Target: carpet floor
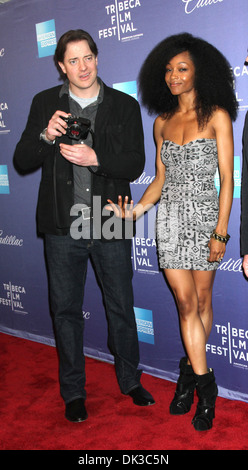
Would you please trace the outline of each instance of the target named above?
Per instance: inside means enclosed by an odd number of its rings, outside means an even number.
[[[84,422],[75,424],[68,422],[64,416],[64,405],[59,393],[58,376],[58,365],[56,348],[4,334],[0,334],[0,369],[1,373],[0,390],[0,450],[37,450],[124,451],[133,450],[141,452],[156,450],[163,452],[171,450],[248,450],[248,403],[229,400],[218,397],[216,404],[216,416],[213,427],[210,431],[202,432],[195,431],[191,423],[196,408],[197,398],[189,414],[182,416],[171,416],[168,411],[170,402],[174,394],[175,384],[146,374],[142,374],[142,385],[151,392],[156,401],[155,405],[143,408],[134,405],[131,398],[121,394],[117,384],[113,365],[90,358],[86,358],[87,392],[86,406],[89,418]]]

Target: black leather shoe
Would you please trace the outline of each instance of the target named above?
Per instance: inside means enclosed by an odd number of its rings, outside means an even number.
[[[147,406],[155,404],[155,401],[150,393],[143,388],[142,385],[139,385],[139,386],[129,392],[128,395],[133,399],[133,403],[136,405],[141,406]]]
[[[84,399],[80,398],[66,404],[65,416],[69,421],[74,422],[81,422],[86,420],[88,416],[87,413],[84,403]]]

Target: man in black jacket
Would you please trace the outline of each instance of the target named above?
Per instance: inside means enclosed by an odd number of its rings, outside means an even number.
[[[15,150],[14,161],[22,170],[30,171],[42,165],[42,176],[40,186],[37,211],[38,231],[44,235],[51,303],[59,361],[60,390],[66,406],[65,417],[72,422],[84,421],[87,417],[85,405],[85,370],[83,346],[83,325],[82,305],[88,258],[92,261],[102,288],[108,321],[109,347],[114,357],[117,379],[122,393],[131,397],[136,405],[145,406],[153,404],[155,399],[140,385],[141,372],[137,369],[139,361],[139,350],[133,304],[131,252],[131,238],[133,234],[133,223],[122,221],[111,216],[109,212],[104,210],[108,198],[117,202],[119,196],[131,196],[129,183],[141,174],[145,161],[142,123],[139,105],[132,97],[106,86],[97,75],[98,55],[97,46],[89,34],[82,30],[72,30],[64,34],[58,42],[55,54],[55,62],[65,81],[63,85],[42,92],[34,97],[26,127]]]

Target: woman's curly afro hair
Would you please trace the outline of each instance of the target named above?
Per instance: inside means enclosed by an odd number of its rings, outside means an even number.
[[[153,114],[162,115],[167,118],[173,115],[177,108],[178,104],[178,97],[172,95],[165,82],[165,72],[166,66],[171,59],[182,52],[188,51],[195,67],[196,110],[199,126],[202,127],[207,123],[215,109],[222,108],[228,112],[232,120],[235,120],[237,116],[237,102],[234,90],[234,80],[230,65],[224,56],[213,46],[204,40],[200,38],[195,37],[188,33],[180,33],[182,34],[173,35],[160,42],[149,54],[142,66],[138,77],[139,89],[143,105],[147,108],[149,114]]]

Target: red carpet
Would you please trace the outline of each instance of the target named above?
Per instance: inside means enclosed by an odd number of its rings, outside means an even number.
[[[173,450],[248,450],[248,403],[217,398],[216,415],[213,429],[203,433],[195,431],[191,423],[195,410],[196,400],[190,413],[182,417],[170,416],[168,410],[170,401],[174,393],[175,384],[143,373],[142,384],[152,393],[156,400],[156,405],[146,408],[141,408],[134,405],[129,397],[125,397],[120,393],[115,377],[114,366],[88,358],[86,360],[87,384],[87,409],[89,417],[84,423],[75,424],[67,421],[64,417],[64,405],[59,393],[57,374],[57,361],[56,348],[6,335],[0,333],[0,369],[1,373],[0,390],[0,450],[78,450],[82,451],[137,450],[139,454],[148,450],[166,451]]]

